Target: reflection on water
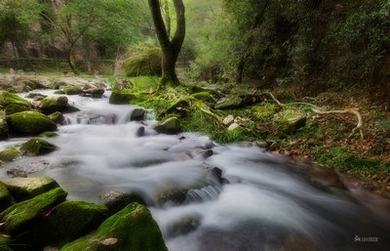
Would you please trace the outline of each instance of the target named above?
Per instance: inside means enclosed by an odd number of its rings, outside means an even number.
[[[49,140],[59,146],[59,150],[47,156],[38,158],[24,158],[15,162],[0,170],[0,175],[4,177],[9,170],[22,170],[31,175],[48,175],[56,179],[69,193],[69,198],[99,202],[102,195],[111,191],[127,192],[136,190],[150,204],[152,212],[164,234],[169,249],[174,251],[211,250],[235,251],[250,250],[390,250],[386,239],[389,235],[389,220],[387,216],[374,214],[347,196],[334,195],[317,188],[310,183],[282,158],[271,155],[254,146],[216,145],[205,136],[189,133],[173,136],[157,134],[152,128],[156,121],[134,122],[128,121],[134,107],[125,105],[109,105],[106,98],[97,99],[75,96],[69,96],[70,101],[81,110],[72,114],[67,114],[67,123],[59,128],[59,136]],[[12,141],[2,142],[2,147],[20,143],[25,139],[13,139]],[[355,236],[380,238],[375,242],[363,242]],[[147,137],[138,137],[137,132],[140,127],[145,127]],[[49,90],[44,93],[53,94]]]

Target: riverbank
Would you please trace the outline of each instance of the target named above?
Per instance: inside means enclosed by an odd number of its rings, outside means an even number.
[[[193,83],[184,81],[179,87],[173,88],[157,89],[158,83],[158,78],[152,77],[138,77],[119,81],[112,79],[114,93],[119,93],[128,96],[127,102],[149,108],[154,110],[158,119],[163,121],[176,116],[180,122],[181,129],[185,131],[195,131],[209,135],[214,140],[221,143],[227,143],[243,141],[251,141],[273,152],[289,156],[301,163],[315,163],[321,166],[329,167],[339,173],[347,185],[360,186],[370,191],[390,199],[390,116],[386,105],[373,102],[371,97],[360,90],[338,91],[330,91],[319,93],[313,97],[300,97],[300,90],[293,87],[280,86],[270,90],[257,89],[252,86],[248,85]],[[358,119],[353,113],[338,113],[320,114],[313,111],[313,106],[322,111],[342,111],[346,108],[356,109],[362,117],[362,135],[355,129],[358,123]]]

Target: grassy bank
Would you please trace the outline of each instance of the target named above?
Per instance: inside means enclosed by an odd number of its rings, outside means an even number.
[[[378,191],[383,195],[390,197],[390,117],[388,113],[383,107],[377,106],[358,93],[342,92],[334,93],[328,92],[309,98],[297,98],[292,90],[287,91],[281,87],[270,90],[285,106],[281,107],[270,97],[248,85],[214,85],[184,82],[178,87],[158,88],[159,79],[155,77],[137,77],[122,81],[118,88],[116,80],[111,78],[114,92],[126,93],[134,95],[131,103],[155,110],[157,119],[162,121],[172,116],[179,117],[182,129],[186,131],[191,131],[206,134],[219,143],[229,143],[243,141],[258,142],[260,146],[265,146],[271,151],[276,151],[304,161],[313,161],[320,165],[328,166],[342,173],[349,174],[359,179],[367,188]],[[342,109],[346,107],[358,107],[361,112],[364,123],[363,132],[365,136],[362,140],[358,133],[349,137],[356,124],[356,118],[349,114],[333,114],[321,115],[314,113],[308,103],[315,105],[324,109]],[[225,105],[220,104],[225,98]]]

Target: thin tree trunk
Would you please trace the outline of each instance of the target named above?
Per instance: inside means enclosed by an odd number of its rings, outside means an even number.
[[[71,47],[73,46],[69,47],[67,55],[68,66],[69,65],[73,73],[77,75],[79,74],[73,60],[73,47]]]

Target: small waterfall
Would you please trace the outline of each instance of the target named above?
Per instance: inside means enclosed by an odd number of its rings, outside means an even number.
[[[198,202],[202,202],[211,201],[217,199],[222,190],[222,187],[215,186],[211,185],[198,189],[194,189],[187,192],[186,198],[184,203],[187,204]]]

